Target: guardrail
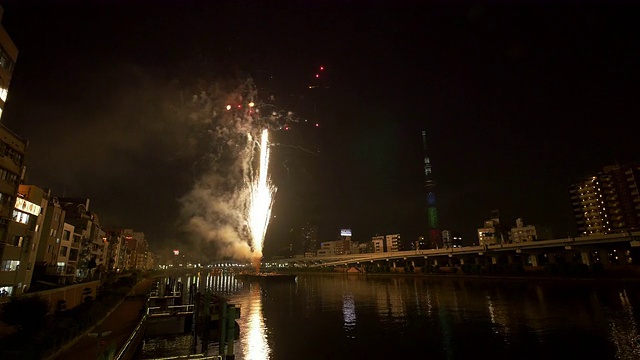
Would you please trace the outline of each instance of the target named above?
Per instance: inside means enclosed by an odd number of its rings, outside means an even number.
[[[224,357],[221,355],[211,355],[195,354],[191,354],[189,355],[183,355],[167,357],[148,359],[146,360],[174,360],[187,359],[208,360],[224,360]]]
[[[156,306],[147,308],[147,315],[150,316],[168,315],[183,314],[188,314],[193,313],[194,309],[194,304],[188,304],[186,305],[176,305],[164,307]]]
[[[114,358],[114,360],[125,360],[132,359],[137,349],[136,348],[139,341],[142,336],[144,336],[144,327],[147,315],[144,315],[141,319],[136,327],[132,333],[118,353]]]
[[[152,298],[161,298],[160,293],[158,289],[154,289],[149,293],[149,297]],[[176,297],[180,297],[182,296],[181,292],[177,291],[175,292],[167,292],[170,294],[163,297],[167,298]]]

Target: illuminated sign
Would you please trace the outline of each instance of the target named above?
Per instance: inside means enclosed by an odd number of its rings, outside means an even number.
[[[23,212],[38,216],[40,215],[41,207],[38,205],[25,200],[21,198],[16,198],[15,208]]]
[[[352,236],[352,232],[351,229],[341,229],[340,234],[342,236]]]
[[[178,254],[179,256],[179,250],[173,250],[173,254],[177,256]]]

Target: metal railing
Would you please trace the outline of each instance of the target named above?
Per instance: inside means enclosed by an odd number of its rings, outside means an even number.
[[[148,359],[146,360],[175,360],[188,359],[209,360],[224,360],[225,358],[224,356],[220,355],[213,355],[195,354],[192,354],[188,355],[182,355],[167,357]]]
[[[194,309],[194,304],[188,304],[186,305],[176,305],[164,307],[156,306],[147,308],[147,316],[171,315],[184,314],[189,314],[193,313]]]
[[[147,315],[144,315],[141,319],[136,327],[130,336],[117,354],[114,358],[114,360],[122,360],[131,358],[133,354],[131,351],[136,352],[137,340],[144,335],[144,326],[146,319]]]

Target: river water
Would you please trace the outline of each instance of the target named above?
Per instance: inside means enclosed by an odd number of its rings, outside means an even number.
[[[303,274],[291,283],[244,283],[229,273],[202,278],[207,287],[241,307],[240,336],[233,346],[237,360],[368,359],[560,359],[640,359],[640,282],[572,280],[507,280],[391,275]],[[210,347],[210,354],[217,354],[217,348]]]

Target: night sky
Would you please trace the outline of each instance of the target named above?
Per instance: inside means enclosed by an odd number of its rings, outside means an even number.
[[[640,41],[637,29],[638,6],[623,2],[425,2],[377,1],[4,1],[2,23],[20,51],[1,122],[30,142],[27,160],[28,183],[52,189],[53,195],[87,197],[105,227],[132,228],[145,233],[153,250],[160,251],[197,242],[184,229],[178,200],[193,186],[202,154],[187,145],[198,133],[178,110],[201,89],[251,76],[263,98],[275,99],[280,108],[294,112],[297,122],[273,135],[272,176],[278,189],[265,245],[267,255],[286,242],[290,230],[309,222],[319,225],[321,241],[336,240],[341,228],[351,228],[357,242],[378,234],[400,233],[411,240],[426,232],[426,196],[423,185],[421,130],[427,130],[428,149],[437,186],[440,227],[461,232],[469,245],[493,209],[499,209],[503,222],[512,225],[519,216],[528,224],[549,228],[557,238],[575,232],[567,186],[611,164],[639,161],[638,98]],[[313,79],[323,65],[321,81]]]

